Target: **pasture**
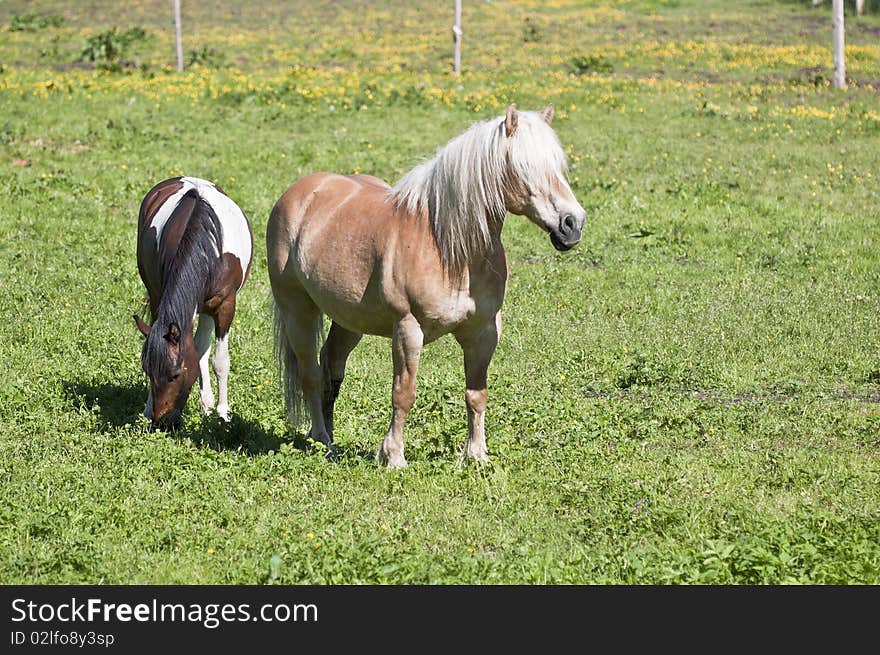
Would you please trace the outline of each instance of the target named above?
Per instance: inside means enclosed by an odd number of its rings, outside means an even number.
[[[451,2],[183,2],[187,71],[175,72],[169,2],[5,0],[0,5],[0,575],[3,583],[273,583],[880,584],[880,230],[880,7],[847,22],[848,91],[831,89],[830,11],[794,1],[636,0],[615,3],[567,0],[464,3],[463,75],[451,76]],[[449,336],[425,348],[415,402],[406,427],[407,469],[386,472],[373,459],[390,420],[390,341],[366,336],[352,355],[336,410],[337,463],[306,447],[305,429],[288,429],[273,356],[265,239],[269,210],[291,182],[310,172],[368,173],[393,182],[475,121],[501,115],[510,101],[526,110],[556,105],[555,129],[569,157],[569,181],[588,214],[583,239],[573,251],[559,254],[527,219],[508,215],[502,235],[511,265],[502,336],[489,372],[486,429],[491,465],[460,466],[467,430],[461,350]],[[242,207],[254,227],[254,264],[230,333],[230,424],[201,416],[193,392],[179,433],[150,432],[142,413],[149,385],[139,365],[142,340],[130,316],[143,308],[144,290],[135,263],[137,205],[154,183],[182,173],[214,180]],[[122,51],[110,59],[95,55],[101,34]]]

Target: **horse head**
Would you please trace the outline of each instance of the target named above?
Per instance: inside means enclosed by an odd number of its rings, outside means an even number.
[[[504,200],[507,211],[515,214],[527,216],[531,221],[549,233],[551,243],[559,251],[569,250],[579,242],[587,214],[575,197],[565,177],[566,160],[564,152],[551,125],[554,112],[553,105],[549,105],[541,112],[518,112],[513,104],[507,108],[503,123],[506,146],[506,168],[504,178]]]
[[[199,366],[191,328],[182,331],[178,323],[170,321],[165,329],[158,329],[158,320],[152,327],[148,325],[139,317],[135,315],[134,320],[141,333],[146,337],[142,353],[142,368],[150,380],[151,400],[151,428],[154,430],[164,425],[174,430],[180,427],[182,420],[182,413],[187,401],[191,388],[198,376]]]

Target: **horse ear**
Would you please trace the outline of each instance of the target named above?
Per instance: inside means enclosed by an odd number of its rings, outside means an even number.
[[[169,332],[165,335],[165,339],[172,345],[179,345],[181,333],[178,324],[173,321],[169,326]]]
[[[145,323],[139,316],[135,314],[133,318],[138,329],[146,338],[149,335],[151,327]]]
[[[554,114],[554,106],[552,103],[547,105],[540,113],[541,118],[549,125],[551,125]]]
[[[516,110],[515,104],[512,104],[507,107],[505,119],[505,128],[507,136],[510,137],[515,133],[518,125],[518,114]]]

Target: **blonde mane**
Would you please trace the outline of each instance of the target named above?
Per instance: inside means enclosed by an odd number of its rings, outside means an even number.
[[[432,159],[417,166],[403,176],[388,193],[394,204],[412,214],[426,212],[446,271],[454,277],[460,276],[470,260],[485,253],[491,246],[491,224],[503,221],[505,214],[505,189],[521,181],[528,188],[545,188],[551,180],[564,173],[566,166],[565,154],[553,129],[537,112],[521,111],[518,115],[518,124],[511,137],[507,137],[504,116],[476,123],[439,150]]]

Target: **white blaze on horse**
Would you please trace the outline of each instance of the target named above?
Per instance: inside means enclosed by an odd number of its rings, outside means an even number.
[[[150,391],[144,415],[151,420],[153,429],[163,425],[179,427],[190,390],[197,376],[200,383],[200,406],[207,415],[215,408],[208,367],[213,332],[216,337],[215,350],[212,362],[218,389],[217,415],[229,421],[228,378],[230,366],[228,338],[236,307],[236,296],[247,278],[252,260],[253,240],[250,226],[242,210],[220,189],[208,181],[191,177],[177,177],[160,182],[147,193],[141,204],[138,221],[137,250],[138,269],[148,294],[152,324],[148,326],[138,315],[134,316],[135,323],[146,338],[142,353],[142,366],[150,381]],[[198,314],[198,327],[193,335],[195,319]]]
[[[376,457],[391,468],[405,466],[403,427],[415,397],[417,372],[422,346],[451,332],[463,348],[468,420],[467,459],[488,461],[484,422],[487,400],[487,369],[501,332],[501,309],[508,278],[507,258],[500,238],[506,212],[524,215],[548,233],[556,250],[570,250],[580,239],[586,215],[565,178],[566,158],[552,126],[552,105],[540,112],[518,111],[511,105],[504,116],[476,124],[440,149],[434,158],[408,172],[393,188],[372,176],[315,173],[293,183],[273,207],[267,226],[268,267],[276,314],[276,350],[284,379],[287,410],[293,423],[301,418],[303,400],[311,419],[310,437],[328,445],[332,455],[333,409],[344,375],[346,360],[364,333],[392,338],[393,371],[391,424]],[[322,312],[333,320],[319,357],[317,350],[322,328]]]

